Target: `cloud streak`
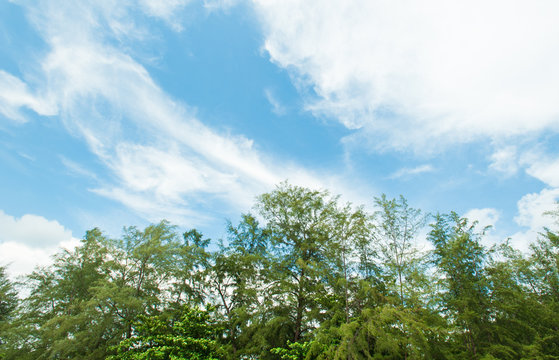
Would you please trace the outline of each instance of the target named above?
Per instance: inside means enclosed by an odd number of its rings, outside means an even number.
[[[286,114],[286,109],[277,98],[273,91],[270,89],[265,89],[264,93],[266,98],[270,104],[272,108],[272,112],[278,116],[282,116]]]
[[[416,167],[410,168],[404,168],[400,169],[388,177],[391,179],[407,178],[409,177],[425,173],[427,173],[435,171],[435,170],[432,165],[428,164],[424,164]]]
[[[199,224],[207,220],[196,207],[221,207],[246,211],[253,202],[254,196],[269,189],[275,184],[285,179],[317,187],[333,186],[336,191],[344,192],[343,179],[321,174],[315,174],[295,164],[280,160],[260,152],[251,140],[241,135],[222,133],[205,125],[196,115],[195,110],[166,94],[129,50],[149,38],[150,27],[131,15],[135,10],[134,3],[111,1],[88,2],[44,1],[26,8],[30,19],[50,47],[50,52],[39,63],[44,79],[36,88],[54,100],[60,118],[71,133],[85,140],[90,149],[110,172],[107,180],[98,180],[98,185],[91,191],[121,203],[152,222],[165,217],[174,222]],[[141,8],[147,16],[159,18],[178,31],[176,16],[171,16],[171,10],[186,9],[186,2],[175,1],[164,6],[150,1],[141,1]],[[87,174],[87,169],[76,169],[75,163],[66,160],[66,166],[83,174]],[[14,110],[28,103],[20,102],[12,106]],[[20,81],[21,88],[30,93],[24,83]]]
[[[21,123],[27,120],[21,109],[23,107],[30,109],[41,115],[47,116],[57,114],[56,106],[50,101],[42,97],[32,93],[24,82],[18,78],[4,71],[0,70],[0,114],[14,121]]]

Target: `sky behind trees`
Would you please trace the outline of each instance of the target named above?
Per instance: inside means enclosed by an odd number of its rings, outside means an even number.
[[[339,194],[352,203],[374,207],[374,196],[403,194],[412,206],[428,212],[454,212],[495,226],[486,241],[496,242],[511,236],[513,245],[523,249],[543,226],[551,226],[554,219],[542,216],[559,197],[558,128],[559,61],[558,6],[554,1],[511,1],[454,3],[446,1],[395,4],[381,1],[179,1],[3,1],[0,6],[0,262],[13,274],[27,273],[38,263],[46,263],[59,246],[71,246],[95,225],[118,237],[122,224],[144,226],[164,218],[186,229],[196,227],[215,240],[223,235],[226,219],[237,220],[240,213],[250,210],[256,196],[268,191],[282,181]]]

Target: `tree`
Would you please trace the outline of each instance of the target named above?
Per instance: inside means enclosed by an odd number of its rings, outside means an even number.
[[[271,352],[279,356],[281,360],[303,360],[307,359],[313,343],[311,342],[297,343],[293,343],[288,341],[287,348],[275,348],[271,349]]]
[[[0,324],[3,323],[8,322],[11,318],[18,304],[17,292],[15,288],[14,284],[8,277],[6,273],[6,267],[0,265]]]
[[[415,209],[409,206],[406,199],[402,196],[397,199],[389,199],[383,194],[380,198],[376,198],[375,201],[380,210],[376,213],[378,222],[376,228],[376,235],[379,240],[385,279],[395,279],[395,292],[398,294],[400,305],[404,306],[416,295],[413,290],[422,279],[422,256],[416,247],[415,241],[418,233],[425,224],[425,218],[419,209]]]
[[[480,240],[486,230],[479,233],[475,231],[477,222],[470,224],[468,219],[459,217],[455,212],[446,215],[436,215],[429,234],[429,239],[434,244],[433,256],[434,262],[441,274],[440,282],[444,290],[442,297],[442,311],[449,317],[462,340],[465,345],[465,351],[473,358],[478,358],[491,342],[490,329],[490,290],[486,274],[485,267],[490,253],[480,244]]]
[[[524,279],[528,279],[534,295],[543,306],[543,315],[540,319],[538,337],[535,342],[534,347],[539,355],[540,353],[543,358],[559,358],[559,265],[559,234],[546,227],[544,231],[536,242],[531,244],[531,252],[529,256],[529,261],[530,267]],[[553,212],[552,215],[558,216],[558,212]]]
[[[534,348],[539,339],[554,332],[547,327],[554,322],[553,315],[531,290],[531,285],[534,281],[531,269],[532,265],[521,252],[512,248],[507,242],[498,246],[499,255],[496,260],[490,259],[485,271],[491,292],[490,297],[490,309],[491,315],[490,332],[492,341],[486,352],[499,359],[533,359],[543,354]]]
[[[152,315],[158,313],[160,307],[170,300],[172,293],[165,288],[175,277],[177,254],[180,244],[174,227],[164,220],[159,223],[147,226],[144,230],[140,230],[135,227],[124,228],[124,234],[121,239],[112,241],[110,259],[107,263],[110,277],[103,285],[98,287],[96,296],[100,307],[114,314],[119,323],[124,327],[123,335],[127,338],[132,336],[134,319],[141,314]]]
[[[123,239],[109,240],[97,229],[88,231],[81,244],[72,251],[63,250],[56,255],[52,266],[37,270],[28,277],[30,295],[25,301],[26,314],[24,328],[28,330],[24,346],[12,358],[28,357],[36,359],[50,358],[65,359],[105,359],[108,347],[116,344],[123,338],[130,338],[134,332],[133,321],[140,315],[152,315],[158,313],[169,297],[167,286],[173,275],[174,258],[179,245],[173,227],[163,221],[141,231],[133,227],[125,229]]]
[[[96,359],[104,359],[104,351],[110,343],[113,332],[111,317],[91,303],[96,288],[108,275],[104,266],[107,253],[107,240],[97,228],[87,232],[80,245],[73,250],[63,250],[55,256],[53,265],[34,271],[27,279],[27,284],[30,288],[30,294],[24,301],[25,314],[21,318],[21,327],[27,333],[19,349],[8,357],[18,359],[28,357],[36,359],[49,358],[69,359],[73,358]]]
[[[216,360],[225,358],[225,351],[220,346],[217,341],[221,329],[216,324],[210,315],[209,311],[184,306],[178,312],[153,316],[140,315],[135,323],[135,332],[133,336],[120,342],[113,350],[116,354],[109,356],[107,360]]]
[[[8,277],[6,273],[6,267],[0,265],[0,359],[4,358],[5,347],[13,344],[6,344],[10,342],[12,333],[11,330],[11,325],[16,314],[16,310],[19,302],[16,289],[13,282]]]
[[[228,242],[227,246],[220,244],[220,248],[212,256],[213,266],[209,274],[211,287],[216,295],[216,300],[225,318],[227,333],[226,340],[231,346],[231,358],[246,355],[256,356],[266,350],[266,346],[260,340],[261,338],[258,333],[262,328],[261,319],[265,310],[263,305],[266,301],[267,295],[265,289],[268,273],[267,254],[269,243],[269,237],[267,231],[261,228],[255,217],[249,214],[245,214],[237,226],[228,223]]]
[[[274,253],[273,264],[275,276],[275,306],[278,311],[287,315],[291,321],[293,342],[298,342],[306,332],[314,327],[313,323],[318,320],[321,310],[319,306],[321,299],[326,296],[328,272],[326,255],[329,247],[333,244],[332,229],[336,212],[336,198],[331,198],[327,192],[315,191],[283,183],[273,191],[259,196],[256,208],[266,221],[266,228],[269,232]]]
[[[351,308],[352,294],[359,286],[357,279],[358,272],[354,265],[356,256],[359,256],[356,248],[360,247],[362,249],[366,248],[371,241],[373,230],[372,218],[360,207],[355,209],[349,203],[342,207],[338,207],[334,213],[332,227],[332,243],[329,248],[328,260],[329,258],[331,263],[330,283],[334,286],[334,291],[338,296],[333,298],[336,302],[341,296],[344,306],[344,312],[345,322],[349,323],[352,313]],[[375,250],[360,253],[364,257],[368,257],[376,255]],[[368,267],[367,259],[363,259]]]
[[[207,295],[207,288],[206,277],[210,264],[210,254],[206,251],[211,239],[204,239],[204,235],[195,229],[191,229],[183,234],[183,240],[181,244],[177,242],[173,245],[172,254],[172,261],[171,268],[167,270],[172,274],[169,280],[171,284],[171,299],[177,306],[185,302],[192,306],[203,304]]]

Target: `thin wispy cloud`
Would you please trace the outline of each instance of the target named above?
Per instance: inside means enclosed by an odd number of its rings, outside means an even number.
[[[61,155],[60,160],[70,173],[77,176],[80,176],[95,180],[99,180],[97,176],[94,172],[89,170],[84,166]]]
[[[285,106],[281,104],[277,97],[271,89],[265,89],[264,92],[266,98],[270,104],[272,108],[272,112],[278,116],[282,116],[286,114],[287,110]]]
[[[35,94],[31,92],[26,84],[20,79],[0,69],[0,114],[16,122],[23,122],[28,121],[22,111],[22,107],[32,110],[41,115],[53,115],[57,113],[55,104],[43,97]]]
[[[58,114],[71,133],[85,140],[89,148],[110,171],[107,181],[100,183],[91,191],[119,202],[152,221],[164,218],[183,223],[200,223],[205,217],[192,209],[199,206],[227,206],[233,209],[249,209],[255,196],[287,178],[311,179],[314,188],[336,183],[337,189],[345,187],[342,180],[328,181],[329,175],[317,175],[294,164],[276,159],[257,150],[252,140],[240,135],[222,133],[205,125],[187,105],[169,96],[153,79],[145,67],[138,62],[123,44],[134,45],[148,30],[137,19],[132,21],[133,4],[105,1],[92,3],[80,2],[49,1],[29,7],[30,18],[50,46],[50,52],[39,62],[45,79],[38,88],[41,92],[48,93],[58,106]],[[187,7],[187,2],[177,1],[164,5],[142,0],[142,8],[148,16],[157,17],[178,29],[173,23],[177,17],[170,18],[170,11]],[[88,171],[64,158],[65,167],[86,176]],[[26,90],[26,84],[19,82],[22,88]]]
[[[171,25],[174,30],[179,31],[183,30],[183,27],[181,23],[181,10],[185,8],[193,0],[168,0],[164,1],[158,0],[140,0],[139,4],[143,9],[145,13],[153,17],[162,19]]]
[[[432,165],[428,164],[424,164],[416,167],[410,168],[402,168],[390,175],[389,178],[392,179],[408,178],[413,176],[431,172],[435,171],[435,169]]]

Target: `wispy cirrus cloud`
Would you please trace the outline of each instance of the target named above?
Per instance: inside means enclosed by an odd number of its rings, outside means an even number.
[[[186,104],[168,95],[154,80],[148,71],[134,56],[134,46],[150,40],[150,24],[138,18],[135,3],[102,0],[98,2],[78,1],[43,1],[26,7],[30,20],[49,46],[49,52],[36,63],[44,79],[35,88],[53,100],[58,110],[57,114],[70,132],[83,139],[108,171],[91,191],[121,203],[152,222],[165,217],[174,222],[200,224],[206,220],[199,207],[210,209],[215,207],[247,210],[257,194],[266,191],[284,179],[314,187],[331,187],[335,191],[352,194],[341,189],[345,187],[343,178],[324,174],[316,174],[295,164],[261,152],[251,139],[210,128],[197,117],[195,111]],[[176,16],[170,17],[169,12],[187,8],[187,2],[179,1],[164,4],[142,1],[139,8],[149,17],[158,17],[177,31],[182,27],[175,25]],[[66,160],[66,167],[84,175],[88,172],[80,164]]]
[[[98,177],[93,171],[89,170],[84,166],[61,155],[60,158],[61,163],[63,164],[70,174],[77,176],[85,177],[94,180],[98,180]]]
[[[408,168],[409,167],[402,168],[398,170],[389,176],[390,179],[408,178],[409,177],[425,173],[429,173],[435,171],[435,169],[432,165],[428,164],[424,164],[416,167]]]
[[[181,10],[188,6],[193,0],[168,0],[164,1],[158,0],[140,0],[139,4],[143,9],[146,14],[163,20],[170,24],[175,30],[179,31],[183,29],[180,18],[181,14]]]
[[[277,115],[281,116],[285,115],[287,110],[284,105],[281,104],[274,92],[270,89],[265,89],[264,92],[266,98],[270,104],[272,108],[272,112]]]
[[[34,111],[39,114],[47,116],[57,114],[57,109],[52,100],[40,95],[34,94],[22,80],[4,71],[0,70],[0,114],[16,122],[25,122],[27,117],[22,113],[21,108],[27,108]]]

